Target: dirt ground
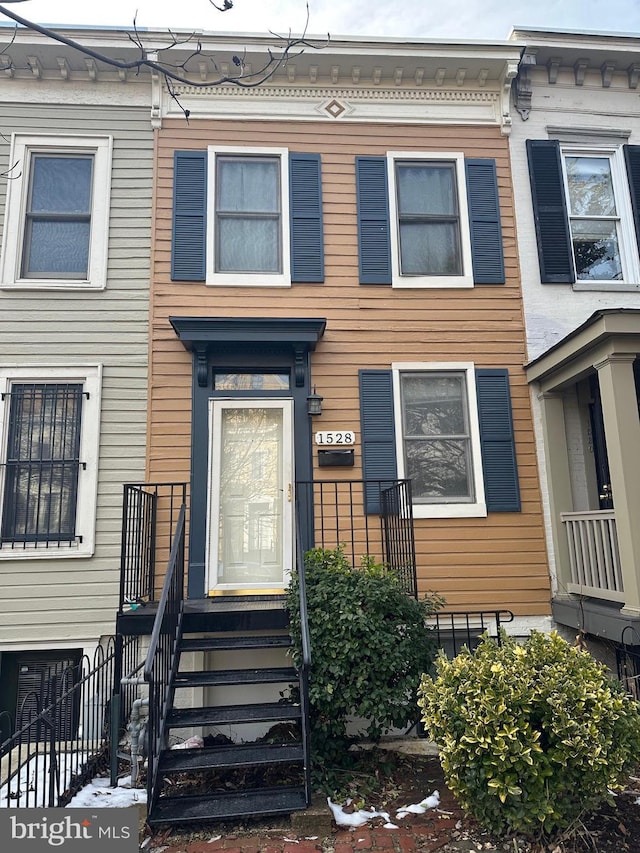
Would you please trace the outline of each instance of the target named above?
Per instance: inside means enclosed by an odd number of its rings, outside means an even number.
[[[418,803],[436,789],[441,793],[439,807],[422,815],[411,815],[398,822],[399,830],[383,829],[384,819],[378,818],[357,830],[341,829],[325,820],[325,830],[319,835],[296,834],[295,825],[288,818],[202,826],[194,831],[180,831],[178,827],[153,834],[147,832],[141,848],[147,853],[213,853],[219,851],[239,853],[346,853],[363,850],[391,853],[422,853],[471,853],[488,850],[510,851],[514,853],[640,853],[640,774],[630,777],[625,791],[615,797],[613,806],[606,804],[596,813],[584,818],[565,839],[543,846],[532,844],[520,838],[497,838],[482,830],[472,818],[466,816],[445,784],[438,759],[434,756],[393,753],[388,756],[371,760],[344,790],[343,795],[351,795],[359,807],[388,811],[393,822],[396,810],[410,803]]]

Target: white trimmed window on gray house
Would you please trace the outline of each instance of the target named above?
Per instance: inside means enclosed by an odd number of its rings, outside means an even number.
[[[0,277],[2,287],[28,289],[103,289],[106,284],[107,251],[111,174],[112,140],[109,136],[99,137],[38,135],[30,136],[15,134],[12,140],[11,161],[21,166],[15,178],[7,182],[7,196]]]

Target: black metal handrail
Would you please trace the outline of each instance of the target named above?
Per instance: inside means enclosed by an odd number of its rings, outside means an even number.
[[[385,561],[388,566],[399,578],[406,592],[417,599],[417,576],[411,484],[411,480],[402,480],[381,489],[381,512],[384,536]]]
[[[296,545],[296,558],[298,581],[302,657],[299,669],[300,687],[300,700],[302,727],[302,740],[304,760],[305,786],[305,794],[307,805],[311,803],[311,759],[310,734],[309,674],[311,665],[311,647],[308,620],[304,556],[300,531],[300,524],[297,524]]]
[[[407,593],[416,595],[416,565],[410,480],[349,480],[329,480],[297,481],[296,486],[297,501],[307,515],[304,520],[309,531],[304,548],[319,547],[330,549],[340,547],[353,567],[358,567],[364,557],[371,557],[385,563],[400,576]],[[373,505],[377,511],[370,511]]]
[[[2,768],[0,784],[0,807],[53,807],[66,805],[76,791],[86,783],[107,758],[109,743],[110,712],[116,655],[114,636],[97,648],[92,660],[86,655],[76,664],[57,673],[53,671],[42,679],[41,689],[26,694],[14,721],[7,712],[0,716],[1,729],[14,732],[0,745],[0,761]],[[125,652],[138,642],[133,640],[126,643]]]
[[[157,559],[168,554],[178,512],[181,506],[186,504],[187,484],[183,482],[125,484],[123,495],[121,556],[119,614],[129,605],[154,600],[155,570]]]
[[[171,703],[171,696],[178,663],[177,649],[181,637],[184,591],[185,535],[186,507],[183,502],[178,516],[162,592],[155,619],[143,673],[144,680],[149,684],[148,765],[147,774],[147,808],[150,813],[159,797],[159,758],[165,742],[166,720]]]
[[[427,620],[432,625],[438,647],[442,649],[449,655],[454,656],[458,654],[464,644],[471,650],[477,646],[483,634],[488,633],[496,638],[498,645],[501,645],[501,626],[513,622],[514,614],[509,610],[489,610],[463,611],[448,610],[437,612]]]

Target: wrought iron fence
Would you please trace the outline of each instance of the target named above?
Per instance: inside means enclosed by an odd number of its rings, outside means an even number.
[[[429,622],[433,628],[437,645],[444,650],[448,657],[455,657],[465,644],[471,651],[478,645],[483,634],[487,633],[496,638],[499,646],[501,642],[500,627],[513,621],[514,615],[510,610],[496,610],[490,611],[480,610],[478,611],[450,611],[438,612],[429,618]]]
[[[616,661],[618,678],[630,695],[640,702],[640,632],[632,626],[626,626],[622,634],[622,642],[616,646]]]
[[[116,653],[115,637],[109,637],[97,647],[92,660],[85,654],[77,665],[70,666],[59,672],[53,671],[42,679],[40,691],[32,691],[25,696],[14,720],[6,710],[0,717],[0,730],[12,732],[0,745],[0,807],[52,807],[66,805],[76,791],[80,789],[108,757],[110,726],[114,724],[110,709],[114,686]],[[123,652],[124,666],[133,666],[139,650],[137,637],[125,641]],[[130,705],[126,700],[120,707],[119,726],[123,725],[130,712]]]
[[[180,507],[162,592],[156,615],[143,674],[145,680],[149,685],[149,712],[147,780],[147,799],[149,812],[153,809],[159,794],[159,757],[164,744],[166,719],[169,709],[174,678],[177,668],[177,649],[181,634],[184,588],[185,534],[185,522],[186,508],[184,504]]]
[[[315,480],[296,482],[296,491],[299,517],[304,520],[310,533],[303,545],[304,550],[312,547],[333,548],[340,546],[353,566],[359,566],[363,557],[370,556],[386,563],[399,574],[408,593],[416,595],[416,568],[410,481],[356,480]],[[371,506],[376,506],[376,513],[368,511]]]
[[[153,484],[125,484],[123,502],[119,612],[122,613],[125,607],[155,600],[156,564],[166,564],[170,550],[173,532],[180,509],[186,502],[187,483],[157,483]]]

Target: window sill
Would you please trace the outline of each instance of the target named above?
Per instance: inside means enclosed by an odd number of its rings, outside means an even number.
[[[12,290],[35,290],[39,291],[44,290],[66,290],[71,291],[104,290],[106,286],[106,281],[102,280],[98,281],[67,279],[19,279],[15,281],[5,281],[0,284],[0,289],[7,291]]]
[[[579,281],[572,284],[572,289],[577,292],[585,291],[612,292],[636,292],[640,290],[640,283],[634,283],[599,281],[592,282],[584,281]]]
[[[13,547],[7,544],[0,546],[0,560],[28,560],[55,559],[86,558],[92,557],[94,552],[93,543],[84,543],[77,545],[54,545],[47,548],[42,543],[38,548],[31,545],[24,547],[18,544]]]
[[[468,276],[398,276],[394,275],[392,281],[392,288],[399,289],[432,289],[436,288],[447,289],[470,289],[474,287],[474,282],[472,277]]]
[[[414,519],[425,518],[481,518],[487,516],[486,504],[483,502],[463,504],[461,503],[441,504],[413,504],[413,515]]]

